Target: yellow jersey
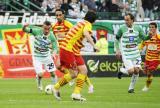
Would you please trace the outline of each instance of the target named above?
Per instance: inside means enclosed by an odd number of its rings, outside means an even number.
[[[66,20],[64,20],[64,21],[60,23],[58,22],[57,22],[54,24],[52,26],[53,33],[57,38],[59,45],[60,47],[62,42],[63,42],[64,38],[69,30],[73,27],[73,24]]]
[[[82,44],[83,39],[85,38],[83,34],[83,33],[87,31],[87,32],[92,33],[91,30],[92,32],[92,24],[89,22],[85,20],[80,22],[79,22],[72,28],[70,30],[67,34],[63,42],[62,43],[61,48],[62,48],[68,51],[72,52],[76,55],[80,55],[80,49],[85,46]]]

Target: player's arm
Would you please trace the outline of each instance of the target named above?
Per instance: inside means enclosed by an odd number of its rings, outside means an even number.
[[[91,33],[88,31],[84,31],[84,33],[83,33],[87,40],[93,47],[95,50],[99,51],[99,49],[95,44],[91,36]]]
[[[33,36],[37,36],[35,35],[38,34],[41,30],[40,29],[36,27],[31,27],[33,28],[29,27],[28,23],[27,25],[24,25],[22,29],[24,32],[33,34]]]
[[[151,38],[152,32],[149,32],[148,35],[145,35],[144,31],[139,27],[139,36],[142,40],[146,41],[144,40],[149,40]]]
[[[59,45],[57,40],[55,36],[53,34],[51,35],[52,47],[52,53],[58,54],[59,52]]]
[[[157,39],[160,40],[160,34],[157,34]],[[158,48],[159,56],[159,60],[160,58],[160,48]]]
[[[119,42],[122,35],[122,31],[121,28],[120,28],[117,33],[116,35],[115,42],[115,46],[116,50],[120,50],[119,46],[120,42]]]
[[[121,28],[120,28],[117,33],[115,41],[116,55],[119,60],[121,56],[120,47],[119,48],[120,44],[119,46],[120,42],[120,39],[122,35],[122,31]]]
[[[25,24],[27,25],[24,25],[22,29],[23,31],[28,33],[32,33],[32,29],[29,28],[29,24]]]
[[[145,44],[145,41],[141,41],[141,43],[139,43],[138,47],[140,51],[144,48]]]
[[[99,51],[99,49],[95,44],[91,36],[92,36],[91,31],[92,33],[92,25],[90,24],[86,24],[83,30],[83,34],[87,40],[93,47],[96,51]]]

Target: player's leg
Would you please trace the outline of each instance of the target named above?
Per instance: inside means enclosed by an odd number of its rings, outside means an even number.
[[[132,74],[132,69],[133,69],[133,66],[131,60],[126,60],[125,58],[122,58],[123,59],[124,67],[122,67],[120,68],[120,72],[118,72],[117,77],[118,77],[118,79],[121,79],[123,74],[128,75],[131,73]],[[129,73],[129,72],[131,72]],[[130,71],[129,71],[130,70]]]
[[[147,76],[146,84],[145,85],[143,89],[142,90],[142,91],[146,91],[145,92],[149,90],[149,87],[148,87],[150,84],[152,80],[151,74],[150,76],[149,74],[151,70],[149,70],[150,65],[149,67],[150,64],[149,61],[145,61],[144,66],[144,74],[148,75]]]
[[[72,80],[72,79],[76,77],[76,75],[75,71],[77,66],[75,62],[75,58],[73,53],[66,51],[62,49],[61,48],[60,55],[60,63],[61,65],[59,69],[65,73],[66,73],[68,74],[64,74],[64,75],[53,87],[54,95],[56,99],[60,99],[60,98],[57,93],[61,87],[62,87]]]
[[[133,68],[131,71],[131,72],[128,73],[132,73],[131,81],[129,86],[128,93],[134,93],[134,88],[139,76],[139,73],[142,68],[141,67],[141,62],[142,62],[141,58],[137,58],[136,60],[132,61],[133,66],[132,64]]]
[[[124,58],[123,59],[122,57],[123,61],[125,68],[124,67],[122,71],[122,68],[119,73],[118,71],[118,77],[120,80],[123,74],[128,75],[132,75],[131,81],[129,86],[128,93],[134,93],[134,86],[133,86],[135,82],[135,80],[134,82],[135,76],[131,74],[135,73],[134,72],[134,66],[132,61],[130,60],[128,60]]]
[[[88,76],[86,77],[86,81],[85,81],[88,86],[88,93],[93,93],[94,91],[94,87],[90,80]]]
[[[85,65],[85,70],[83,71],[87,71],[87,68],[85,64],[82,56],[76,56],[76,62],[78,67],[78,71],[82,71],[81,66],[84,65]],[[88,93],[93,93],[94,92],[94,88],[93,85],[90,80],[88,76],[87,75],[85,82],[87,84],[88,88]],[[79,68],[79,66],[80,66],[80,67]]]
[[[56,66],[58,70],[65,74],[68,74],[70,72],[68,71],[63,69],[65,68],[61,67],[60,62],[60,57],[57,55],[54,56],[54,61]],[[69,84],[71,86],[73,86],[75,81],[74,80],[74,79],[70,81]],[[59,80],[58,76],[57,78],[57,82]]]
[[[60,79],[59,80],[53,87],[53,89],[54,95],[56,99],[61,100],[61,98],[59,94],[60,94],[59,91],[60,88],[64,86],[68,83],[77,76],[73,73],[76,73],[71,69],[67,69],[67,68],[63,71],[71,71],[66,74],[64,74],[64,76]]]
[[[152,82],[153,78],[153,75],[151,74],[147,74],[147,77],[146,84],[142,90],[143,91],[148,91]]]
[[[57,83],[57,76],[55,75],[56,67],[53,60],[52,60],[51,56],[49,56],[42,62],[44,62],[44,66],[45,70],[48,70],[46,71],[50,73],[51,80],[53,84]]]
[[[153,72],[158,68],[159,62],[160,61],[145,61],[145,71],[144,71],[147,76],[146,84],[142,90],[143,91],[148,91],[151,85],[153,78]]]
[[[83,87],[85,80],[86,82],[87,74],[87,68],[82,57],[83,56],[75,56],[76,62],[78,66],[78,72],[79,72],[76,79],[76,86],[73,92],[71,97],[72,97],[73,100],[76,100],[83,101],[87,99],[81,97],[81,91]]]
[[[79,65],[79,71],[77,72],[79,72],[76,79],[76,86],[73,92],[71,97],[72,97],[73,100],[83,101],[87,99],[82,98],[81,95],[81,91],[83,87],[84,83],[86,80],[87,74],[86,70],[86,66],[85,65],[81,65],[80,67]]]
[[[138,73],[133,73],[131,79],[130,85],[129,86],[128,93],[134,93],[134,91],[135,85],[138,79],[139,75]],[[135,70],[134,69],[134,71],[135,71]]]
[[[39,90],[43,90],[42,80],[44,71],[42,67],[42,65],[41,61],[37,60],[39,59],[33,58],[33,64],[36,74],[36,78],[37,86]]]

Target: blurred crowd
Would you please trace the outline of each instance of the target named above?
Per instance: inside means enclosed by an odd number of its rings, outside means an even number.
[[[130,12],[136,16],[136,20],[140,21],[144,21],[145,19],[152,20],[159,19],[160,5],[160,0],[9,0],[10,3],[21,10],[26,11],[26,9],[22,6],[18,4],[17,5],[17,1],[27,7],[33,11],[53,12],[55,12],[56,9],[60,8],[64,10],[65,10],[65,14],[73,18],[80,18],[84,17],[85,13],[89,10],[91,10],[102,13],[105,12],[111,13],[113,15],[114,15],[113,13],[120,13],[122,17],[124,16],[126,12]],[[1,10],[13,11],[15,10],[11,7],[4,7],[4,5],[0,5],[1,9],[0,7]],[[32,5],[33,4],[35,5]],[[38,7],[40,8],[37,8]]]

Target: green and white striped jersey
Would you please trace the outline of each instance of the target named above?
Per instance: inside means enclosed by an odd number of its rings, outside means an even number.
[[[28,33],[31,33],[34,37],[35,39],[33,45],[34,43],[33,48],[34,56],[37,57],[46,57],[51,55],[51,51],[52,51],[54,50],[57,54],[58,50],[58,46],[56,38],[51,31],[48,35],[49,36],[45,36],[43,32],[43,29],[41,28],[37,28],[39,27],[32,28],[26,27],[24,31]]]
[[[145,40],[148,38],[146,37],[145,36],[145,35],[142,29],[137,25],[133,25],[132,28],[128,28],[126,25],[122,25],[119,30],[116,36],[117,40],[118,38],[120,42],[119,45],[123,58],[130,60],[134,60],[141,57],[140,52],[138,48],[138,44],[140,39]]]

